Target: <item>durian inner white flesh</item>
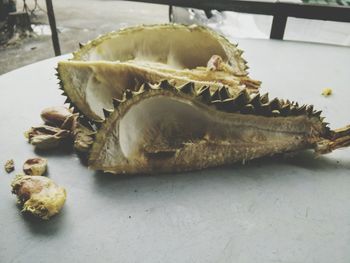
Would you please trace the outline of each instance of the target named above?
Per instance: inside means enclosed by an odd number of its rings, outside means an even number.
[[[203,138],[205,132],[211,125],[215,125],[214,117],[207,114],[203,114],[199,110],[189,103],[166,97],[153,97],[140,102],[128,110],[128,111],[121,119],[118,126],[114,127],[119,130],[114,132],[119,135],[119,141],[122,154],[130,160],[136,159],[145,154],[174,154],[177,149],[183,146],[185,142],[197,141]]]
[[[152,156],[157,160],[161,160],[163,155],[167,157],[174,155],[187,145],[200,143],[205,144],[218,144],[227,145],[227,150],[242,152],[252,150],[259,145],[264,145],[268,140],[269,144],[263,147],[267,148],[271,147],[281,149],[286,146],[290,148],[293,145],[299,145],[302,139],[299,135],[302,135],[308,132],[312,123],[300,127],[299,122],[305,121],[306,117],[293,118],[293,123],[282,120],[283,124],[276,119],[268,118],[255,118],[244,116],[239,116],[227,113],[205,109],[187,101],[172,97],[160,96],[146,99],[131,107],[120,120],[119,125],[115,122],[115,134],[119,134],[119,142],[122,154],[127,158],[129,162],[150,162],[153,160],[144,160]],[[215,149],[211,149],[209,153],[200,153],[207,158],[218,158],[214,155],[219,154]],[[240,150],[244,147],[244,151]]]
[[[104,35],[88,43],[74,54],[73,60],[94,61],[130,61],[128,60],[159,62],[177,69],[204,67],[213,54],[218,55],[222,57],[225,62],[230,64],[235,70],[237,75],[247,75],[245,62],[240,56],[242,52],[223,37],[211,30],[207,28],[199,26],[189,26],[173,24],[165,24],[163,25],[154,25],[133,27]]]

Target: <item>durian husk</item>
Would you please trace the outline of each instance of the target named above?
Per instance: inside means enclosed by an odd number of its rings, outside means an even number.
[[[244,76],[248,75],[247,68],[248,70],[247,62],[242,56],[243,52],[237,45],[232,43],[228,39],[209,28],[197,25],[172,24],[141,25],[122,29],[102,35],[95,39],[84,44],[80,44],[80,49],[73,53],[72,60],[79,61],[125,61],[134,60],[160,62],[167,65],[177,59],[172,55],[172,51],[182,53],[186,56],[193,56],[200,61],[186,68],[195,68],[199,66],[205,66],[212,55],[219,55],[229,64],[233,67],[235,75],[240,76]],[[112,50],[108,49],[108,45],[114,46]],[[179,63],[172,63],[175,68]],[[184,56],[183,60],[188,59]],[[141,52],[135,52],[136,49]],[[191,64],[191,60],[187,63]],[[152,51],[156,52],[153,55]]]
[[[67,98],[66,101],[74,109],[93,121],[103,121],[102,108],[112,109],[112,98],[120,98],[126,89],[137,90],[144,82],[153,84],[170,79],[173,85],[181,85],[190,82],[194,83],[195,88],[198,89],[204,86],[209,86],[212,91],[222,87],[225,85],[231,95],[235,95],[244,89],[249,93],[257,93],[260,82],[252,80],[247,77],[238,78],[228,71],[210,71],[205,68],[200,68],[192,70],[180,70],[168,68],[164,68],[161,64],[137,63],[133,61],[125,62],[107,62],[103,61],[93,62],[71,61],[66,61],[58,63],[57,74],[60,80],[60,87]]]
[[[140,173],[169,172],[195,170],[238,162],[243,162],[260,157],[309,149],[313,149],[318,153],[324,153],[349,144],[350,128],[332,131],[321,115],[321,111],[314,110],[313,105],[301,105],[297,103],[275,98],[270,100],[267,94],[262,95],[258,94],[252,95],[245,90],[236,95],[231,95],[227,88],[223,87],[212,92],[210,87],[204,86],[197,90],[192,82],[181,86],[174,86],[167,81],[163,81],[156,85],[145,84],[137,91],[126,90],[122,99],[113,99],[114,110],[104,109],[105,120],[96,135],[89,159],[89,168],[114,173]],[[151,162],[144,156],[135,156],[131,159],[123,154],[118,135],[114,130],[120,125],[120,121],[133,107],[145,101],[157,97],[166,97],[181,101],[188,105],[192,105],[211,116],[224,119],[224,122],[232,122],[236,128],[231,140],[226,138],[225,140],[215,138],[215,134],[208,137],[204,136],[199,139],[171,145],[158,144],[144,145],[143,152],[152,157]],[[248,129],[258,136],[245,138],[243,134]],[[274,140],[269,141],[264,138],[264,133]],[[231,142],[242,136],[237,145]],[[341,138],[347,141],[341,144]],[[220,127],[212,128],[217,129],[219,135]],[[159,108],[161,113],[165,108]]]
[[[73,53],[73,58],[69,61],[58,63],[57,73],[64,96],[67,96],[66,102],[77,112],[94,122],[103,122],[103,115],[102,108],[112,109],[112,103],[111,98],[119,98],[126,89],[134,90],[139,88],[142,83],[149,83],[154,84],[162,80],[171,80],[173,85],[180,85],[189,82],[195,83],[196,88],[207,84],[212,89],[216,89],[224,85],[228,88],[230,93],[234,95],[246,88],[250,93],[256,92],[262,82],[249,78],[247,62],[242,57],[243,51],[224,37],[205,27],[194,25],[162,24],[160,25],[143,25],[124,29],[103,35],[85,44],[80,45],[80,49]],[[208,64],[213,61],[213,57],[219,58],[220,63],[225,66],[214,69]]]

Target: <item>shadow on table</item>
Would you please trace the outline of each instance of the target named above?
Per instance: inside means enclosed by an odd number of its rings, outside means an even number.
[[[320,171],[318,170],[327,171],[331,171],[335,169],[341,168],[350,169],[350,158],[346,161],[339,161],[333,158],[331,158],[327,155],[322,155],[316,156],[313,151],[304,151],[297,153],[290,156],[281,157],[284,164],[289,164],[300,168],[309,169],[315,171]]]
[[[34,150],[35,154],[39,155],[40,156],[47,157],[56,156],[54,157],[62,156],[66,157],[67,155],[71,155],[75,154],[75,152],[72,146],[73,145],[65,144],[67,145],[63,144],[61,146],[54,149],[49,149],[45,150],[43,149],[39,149],[35,147]]]
[[[166,191],[173,185],[182,186],[186,184],[192,184],[196,185],[216,183],[231,183],[233,188],[238,187],[239,183],[246,182],[250,180],[259,181],[263,184],[267,184],[275,180],[283,180],[283,177],[290,176],[294,176],[294,174],[302,172],[304,177],[312,177],[325,176],[327,171],[328,174],[339,168],[346,169],[350,169],[350,161],[340,163],[337,160],[323,156],[316,158],[313,152],[309,151],[304,151],[291,156],[287,156],[283,155],[259,159],[247,162],[244,164],[236,164],[219,168],[213,168],[200,171],[171,174],[147,174],[125,175],[117,175],[100,172],[95,172],[94,177],[95,181],[94,190],[101,194],[116,197],[121,197],[128,194],[133,191],[136,193],[143,191]]]
[[[37,235],[50,236],[54,236],[57,232],[62,230],[62,227],[64,223],[66,215],[65,214],[65,207],[63,207],[62,211],[48,220],[44,220],[32,215],[33,214],[27,213],[22,213],[20,212],[21,208],[19,205],[16,205],[18,209],[18,213],[21,213],[21,217],[27,227],[31,233]]]

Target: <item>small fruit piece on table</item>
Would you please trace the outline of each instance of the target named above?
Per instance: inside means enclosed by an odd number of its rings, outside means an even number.
[[[332,89],[330,88],[324,88],[322,92],[322,95],[326,97],[327,97],[331,95],[332,95]]]
[[[53,124],[57,126],[61,126],[65,121],[67,118],[73,114],[69,109],[63,106],[53,106],[51,107],[50,107],[43,109],[41,113],[41,117],[44,122],[49,124]]]
[[[50,149],[58,147],[59,145],[71,137],[70,131],[46,125],[42,125],[37,127],[33,127],[29,130],[25,132],[25,137],[29,140],[27,141],[36,147],[36,148],[41,149]]]
[[[26,175],[40,176],[44,174],[46,174],[45,173],[47,169],[47,163],[48,165],[47,159],[43,158],[33,158],[26,160],[23,166],[23,170]]]
[[[11,173],[14,169],[14,163],[13,159],[9,159],[11,160],[7,160],[4,166],[4,168],[7,173]]]
[[[46,177],[38,176],[18,175],[13,181],[11,185],[12,189],[12,193],[16,194],[18,198],[18,202],[23,206],[22,212],[26,212],[34,215],[42,219],[46,220],[56,214],[60,212],[65,202],[66,198],[66,190],[62,187],[58,186],[54,181]]]

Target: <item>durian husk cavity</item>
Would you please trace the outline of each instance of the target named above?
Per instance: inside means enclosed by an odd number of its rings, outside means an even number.
[[[174,85],[181,85],[192,82],[197,90],[206,85],[213,91],[218,88],[224,86],[228,87],[230,94],[235,95],[245,88],[250,93],[257,93],[261,81],[252,80],[248,75],[246,62],[242,57],[243,51],[223,37],[205,27],[168,24],[164,25],[143,26],[128,28],[102,36],[84,45],[74,54],[72,60],[59,62],[57,72],[63,90],[68,102],[78,111],[91,120],[99,122],[104,121],[103,109],[113,110],[112,98],[121,99],[124,91],[128,89],[132,91],[138,90],[143,83],[155,84],[163,80],[168,80]]]
[[[71,60],[58,62],[57,73],[60,87],[70,108],[61,114],[41,114],[46,125],[32,128],[27,134],[30,144],[44,148],[57,147],[63,142],[74,144],[75,150],[87,153],[89,168],[117,174],[126,173],[143,173],[176,172],[196,170],[239,162],[243,163],[254,158],[309,149],[313,149],[319,155],[350,145],[350,126],[331,131],[320,112],[311,105],[300,105],[296,102],[275,98],[270,100],[267,94],[259,95],[260,81],[252,79],[248,74],[247,62],[242,58],[243,51],[224,37],[205,27],[170,24],[159,25],[137,26],[106,34],[83,45],[74,53]]]

